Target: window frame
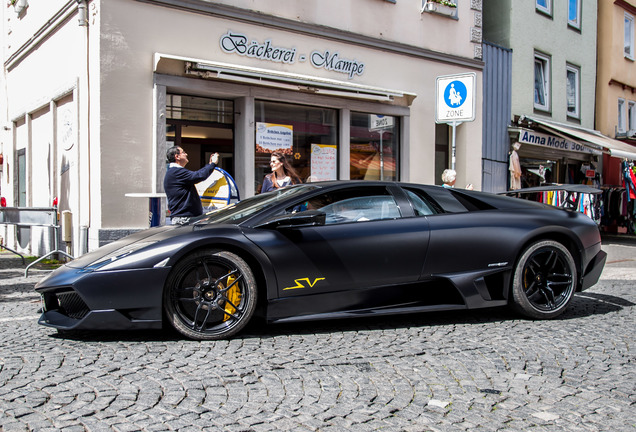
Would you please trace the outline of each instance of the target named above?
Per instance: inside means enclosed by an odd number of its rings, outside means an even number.
[[[581,0],[568,0],[568,26],[569,26],[578,30],[581,30],[581,6],[582,8]],[[573,21],[570,16],[570,8],[572,4],[576,4],[576,17]]]
[[[580,111],[581,103],[580,68],[571,64],[566,64],[566,113],[568,117],[579,119],[581,118]],[[575,111],[570,113],[569,109],[568,98],[569,98],[568,91],[569,84],[568,75],[570,72],[574,73],[575,77],[574,89],[575,93],[574,97],[575,99]]]
[[[618,110],[617,127],[617,133],[627,133],[626,126],[626,100],[623,98],[618,98],[618,102],[617,106]]]
[[[636,131],[636,101],[627,101],[627,129],[628,135],[633,135]]]
[[[552,0],[545,0],[546,5],[545,6],[539,3],[541,1],[539,0],[535,0],[535,8],[537,12],[547,15],[551,17],[552,15]]]
[[[626,12],[624,14],[624,51],[624,57],[630,60],[634,60],[634,16]],[[629,35],[626,33],[629,28]]]
[[[537,89],[537,62],[541,63],[541,68],[543,75],[543,95],[545,99],[544,104],[542,104],[536,100],[536,96],[533,94],[533,103],[535,111],[536,110],[547,112],[551,111],[551,59],[548,55],[535,51],[534,58],[534,81],[533,92],[536,93]]]

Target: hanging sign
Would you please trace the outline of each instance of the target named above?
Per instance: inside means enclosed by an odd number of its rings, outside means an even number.
[[[385,129],[389,129],[393,128],[394,124],[394,116],[375,115],[371,114],[369,117],[369,131],[376,131]]]
[[[453,75],[441,76],[436,78],[436,123],[459,123],[463,122],[474,121],[475,117],[475,87],[476,73],[468,73]]]

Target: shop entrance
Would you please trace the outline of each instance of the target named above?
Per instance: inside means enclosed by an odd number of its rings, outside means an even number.
[[[182,147],[188,154],[189,162],[187,168],[191,170],[197,170],[209,161],[210,155],[217,151],[221,156],[220,167],[234,177],[235,170],[234,163],[234,101],[175,94],[168,94],[166,102],[166,139],[168,148],[174,145]]]

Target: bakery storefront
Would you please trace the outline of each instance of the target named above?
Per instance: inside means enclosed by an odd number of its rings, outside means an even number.
[[[260,40],[239,32],[228,32],[221,35],[218,42],[227,61],[251,58],[261,60],[263,68],[156,53],[154,75],[155,82],[157,178],[158,189],[165,170],[165,162],[162,157],[171,145],[180,145],[190,156],[190,170],[201,165],[215,151],[222,155],[220,167],[236,179],[242,196],[249,196],[259,192],[264,176],[270,172],[269,161],[273,151],[285,154],[304,182],[341,179],[378,180],[397,180],[403,177],[403,163],[410,107],[416,95],[409,92],[357,84],[354,80],[365,72],[365,62],[330,49],[302,52],[290,45],[277,45],[274,38]],[[313,68],[336,72],[341,80],[270,69],[299,62],[310,63]]]

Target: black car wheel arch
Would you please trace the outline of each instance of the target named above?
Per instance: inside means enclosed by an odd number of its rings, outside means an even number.
[[[188,338],[200,340],[214,340],[227,338],[239,332],[250,320],[255,310],[257,299],[256,279],[249,265],[240,257],[232,252],[215,249],[204,249],[190,253],[175,265],[165,285],[163,300],[165,316],[173,327],[180,333]]]
[[[521,254],[515,266],[511,288],[512,292],[513,308],[525,316],[535,319],[548,319],[556,317],[564,311],[571,300],[578,286],[577,265],[570,251],[562,243],[552,240],[539,240],[530,244]]]

